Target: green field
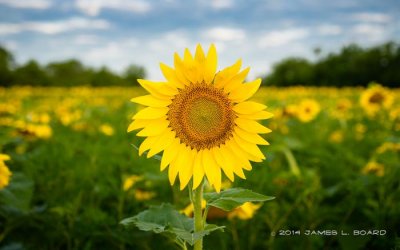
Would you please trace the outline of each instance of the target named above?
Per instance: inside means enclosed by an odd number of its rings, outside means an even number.
[[[253,99],[267,105],[275,117],[264,123],[274,131],[266,136],[271,145],[260,147],[267,158],[265,162],[253,164],[253,170],[245,173],[248,180],[237,180],[230,186],[247,188],[277,198],[264,204],[247,220],[216,210],[209,213],[208,222],[227,226],[225,232],[218,232],[205,238],[205,249],[393,249],[400,246],[400,105],[398,89],[316,88],[262,88]],[[12,160],[5,162],[12,173],[9,185],[0,191],[0,249],[177,249],[173,242],[164,237],[136,229],[124,230],[118,222],[145,209],[151,204],[172,203],[178,209],[184,209],[189,203],[187,190],[179,191],[179,186],[170,187],[166,172],[159,172],[159,160],[140,157],[134,146],[140,144],[140,138],[126,131],[132,116],[140,107],[130,102],[131,98],[145,93],[140,88],[40,88],[18,87],[14,88],[0,88],[0,153],[8,154]],[[380,236],[369,230],[379,230]]]

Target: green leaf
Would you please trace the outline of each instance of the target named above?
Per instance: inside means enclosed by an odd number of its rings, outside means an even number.
[[[242,205],[247,202],[262,202],[272,200],[276,197],[267,196],[254,192],[250,190],[239,188],[232,188],[218,193],[212,192],[214,193],[204,193],[204,197],[207,202],[207,207],[211,206],[219,208],[226,211],[229,211],[237,207]]]
[[[119,222],[126,227],[129,227],[133,225],[137,226],[140,230],[147,231],[152,231],[155,233],[164,233],[170,236],[172,235],[180,241],[184,241],[192,245],[198,240],[216,230],[223,230],[224,227],[208,224],[203,231],[194,233],[194,222],[192,218],[189,218],[175,210],[171,204],[163,204],[160,206],[152,206],[147,210],[140,213],[133,217],[127,218]]]
[[[30,205],[33,193],[33,184],[32,180],[28,178],[22,173],[14,172],[11,178],[9,186],[8,186],[0,191],[0,208],[4,210],[17,212],[21,213],[25,213],[29,211],[31,207]]]

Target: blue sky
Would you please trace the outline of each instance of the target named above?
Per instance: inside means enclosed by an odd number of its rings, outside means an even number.
[[[31,58],[35,59],[44,64],[50,61],[78,58],[86,64],[95,67],[105,65],[117,72],[121,72],[128,65],[133,63],[144,66],[148,73],[148,77],[154,80],[162,80],[157,63],[164,62],[172,66],[173,52],[183,53],[184,48],[194,49],[198,42],[206,47],[215,42],[219,55],[219,69],[232,63],[242,57],[244,65],[252,68],[250,79],[270,72],[272,66],[281,59],[290,56],[301,56],[314,60],[313,48],[320,47],[323,54],[339,50],[341,46],[354,42],[364,46],[372,46],[389,40],[400,41],[400,2],[396,0],[335,0],[331,1],[303,0],[247,0],[197,0],[193,1],[171,0],[0,0],[0,44],[13,52],[18,63],[22,64]]]

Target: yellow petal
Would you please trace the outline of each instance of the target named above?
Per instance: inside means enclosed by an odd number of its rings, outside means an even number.
[[[253,159],[255,159],[255,161],[260,161],[260,159],[264,161],[265,157],[257,145],[247,141],[238,136],[237,133],[233,133],[233,137],[236,142],[242,149],[243,150],[253,156]]]
[[[175,53],[174,56],[174,64],[176,76],[180,82],[181,82],[186,85],[190,85],[190,82],[186,77],[184,73],[185,68],[184,67],[182,59],[181,59],[177,53]]]
[[[214,83],[217,88],[223,88],[229,81],[234,76],[238,73],[241,67],[242,62],[240,58],[236,63],[226,68],[219,72],[215,75]]]
[[[243,102],[236,104],[233,108],[233,109],[236,113],[243,114],[252,114],[263,110],[267,108],[268,107],[264,105],[259,103],[250,101],[245,101],[247,102]]]
[[[270,133],[271,131],[270,129],[262,125],[255,121],[238,117],[238,118],[235,119],[235,123],[241,128],[246,131],[253,133]]]
[[[227,82],[224,87],[224,92],[227,93],[227,94],[236,89],[242,85],[250,70],[250,67],[248,67],[242,71]]]
[[[151,95],[144,95],[146,96],[141,96],[134,98],[131,99],[131,102],[137,103],[143,105],[153,107],[165,107],[169,105],[172,101],[167,99],[161,99]]]
[[[221,149],[219,148],[213,148],[212,151],[215,159],[218,164],[222,169],[225,174],[229,179],[229,180],[233,182],[234,180],[234,174],[231,166],[229,164],[228,166],[228,161],[224,159],[225,156],[221,153]]]
[[[165,116],[169,110],[168,108],[158,108],[148,107],[141,110],[133,116],[133,119],[155,119],[160,118]]]
[[[183,164],[187,164],[185,165],[180,167],[179,169],[180,189],[181,190],[183,190],[187,185],[191,178],[193,174],[193,160],[195,155],[194,151],[187,147],[187,157],[183,163]],[[180,157],[182,157],[181,154]]]
[[[165,119],[160,119],[155,122],[150,123],[139,132],[136,135],[140,137],[156,136],[161,134],[166,130],[169,125],[169,121]]]
[[[247,179],[246,178],[243,172],[241,165],[237,159],[237,158],[233,152],[231,152],[230,148],[225,144],[220,147],[221,151],[221,153],[226,161],[227,165],[231,167],[234,173],[238,176],[243,179]]]
[[[257,134],[255,133],[251,133],[244,130],[238,127],[237,127],[234,132],[235,133],[240,137],[245,140],[251,143],[262,145],[269,145],[269,143],[263,138]]]
[[[236,143],[236,141],[232,138],[227,144],[227,146],[229,146],[231,150],[235,155],[237,160],[240,164],[241,167],[246,170],[251,170],[252,168],[252,166],[249,161],[250,160],[248,159],[253,157],[245,151],[242,150],[240,146]]]
[[[159,138],[156,136],[152,136],[154,137],[148,137],[143,141],[139,147],[139,156],[141,156],[145,151],[149,150],[152,146],[157,140]]]
[[[192,83],[196,83],[198,79],[198,74],[197,69],[195,66],[194,58],[193,57],[188,49],[186,48],[184,52],[184,61],[183,59],[184,65],[184,69],[183,73],[184,73],[186,78]]]
[[[261,79],[256,79],[255,81],[247,83],[245,83],[241,85],[237,88],[231,92],[230,91],[229,97],[232,101],[237,102],[242,102],[253,96],[254,94],[259,88],[261,84]]]
[[[216,174],[215,178],[214,183],[213,185],[217,193],[220,193],[221,187],[221,181],[222,183],[221,176],[221,170],[219,166],[215,173]]]
[[[144,120],[138,119],[140,120],[134,120],[129,126],[127,130],[127,132],[130,132],[137,129],[142,128],[149,124],[151,121],[155,121],[153,120]]]
[[[9,155],[5,154],[0,154],[0,161],[7,161],[11,159]]]
[[[142,79],[138,79],[139,84],[151,94],[159,98],[166,99],[170,99],[170,98],[178,93],[178,90],[167,83],[158,82],[154,82],[147,80]]]
[[[190,148],[183,144],[179,145],[178,153],[178,157],[175,158],[171,163],[169,169],[169,180],[171,184],[172,186],[174,182],[178,173],[188,166],[193,167],[188,164],[191,156],[191,153]]]
[[[175,132],[174,132],[169,129],[168,129],[164,131],[164,133],[159,136],[159,138],[156,143],[155,142],[147,154],[147,158],[149,158],[169,147],[174,140],[175,136]]]
[[[217,68],[217,53],[214,44],[211,44],[211,45],[208,51],[206,59],[204,77],[204,81],[207,83],[211,83],[213,80],[214,79]]]
[[[203,167],[202,158],[203,150],[202,150],[198,152],[196,152],[194,157],[193,174],[193,190],[197,188],[199,186],[203,179],[204,175],[204,171]]]
[[[211,185],[214,185],[217,175],[217,171],[220,171],[220,169],[218,165],[215,161],[213,156],[210,150],[209,149],[205,149],[203,153],[203,166],[205,174],[206,175],[208,180]]]
[[[173,161],[178,153],[178,149],[180,144],[180,142],[178,138],[175,138],[169,147],[166,147],[165,149],[161,160],[160,169],[162,171]]]
[[[196,48],[195,57],[195,61],[198,74],[197,75],[197,82],[203,82],[204,78],[205,60],[206,60],[203,49],[202,48],[200,44],[198,44]]]
[[[175,70],[163,63],[160,63],[160,68],[163,74],[167,81],[174,85],[177,88],[183,88],[185,85],[179,80],[175,71]]]
[[[265,111],[261,111],[251,114],[240,114],[239,117],[247,119],[258,120],[263,120],[271,118],[274,116],[272,113]]]

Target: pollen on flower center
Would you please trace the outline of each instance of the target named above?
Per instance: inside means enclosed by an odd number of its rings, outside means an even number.
[[[169,107],[168,118],[170,122],[170,127],[176,132],[176,136],[184,143],[194,149],[201,150],[201,149],[210,148],[221,145],[231,137],[234,126],[234,119],[235,115],[232,109],[232,104],[226,95],[220,90],[211,85],[201,84],[193,84],[180,91],[174,98]]]
[[[374,93],[370,98],[370,102],[372,103],[376,103],[378,104],[382,103],[383,99],[384,101],[384,96],[380,93]]]

